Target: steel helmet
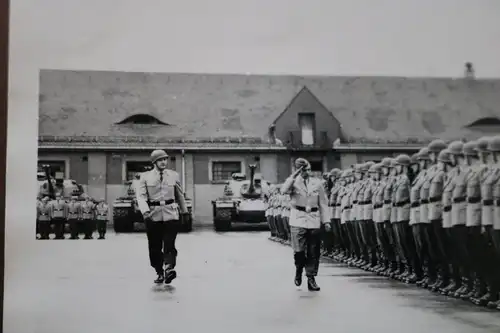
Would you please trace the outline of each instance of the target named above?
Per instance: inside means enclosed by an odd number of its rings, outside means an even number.
[[[155,150],[151,153],[150,160],[151,158],[151,163],[155,163],[157,160],[165,158],[168,158],[168,154],[163,150]]]

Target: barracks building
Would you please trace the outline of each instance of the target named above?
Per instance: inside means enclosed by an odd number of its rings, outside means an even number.
[[[358,162],[371,160],[378,161],[385,156],[414,152],[436,137],[446,140],[469,139],[500,132],[500,80],[381,77],[317,77],[114,72],[92,71],[42,70],[40,74],[39,113],[39,165],[50,164],[53,173],[59,172],[81,184],[89,195],[95,198],[105,198],[110,205],[116,197],[126,194],[124,183],[149,164],[149,154],[155,148],[165,149],[171,157],[171,167],[179,173],[187,195],[193,200],[193,214],[197,223],[212,223],[211,200],[222,194],[224,182],[235,172],[248,173],[248,164],[255,164],[265,180],[279,184],[291,173],[293,160],[300,156],[310,159],[314,171],[319,174],[335,167],[343,168]]]

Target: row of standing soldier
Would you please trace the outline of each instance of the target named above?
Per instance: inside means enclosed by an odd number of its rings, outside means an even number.
[[[85,196],[84,201],[80,200],[80,197],[75,195],[68,201],[59,194],[56,194],[55,199],[52,200],[47,196],[37,199],[36,211],[37,221],[37,231],[40,235],[40,239],[48,239],[53,227],[55,235],[55,239],[65,239],[64,232],[66,224],[69,224],[70,239],[78,239],[81,231],[84,235],[84,239],[91,239],[96,226],[99,235],[98,239],[105,239],[106,229],[109,218],[109,207],[103,198],[96,203],[90,196]]]
[[[500,310],[500,136],[468,142],[455,141],[448,144],[441,140],[435,140],[412,156],[403,154],[393,158],[386,157],[379,163],[369,162],[357,164],[346,170],[332,169],[325,182],[332,214],[332,230],[324,233],[323,250],[325,255],[351,265],[408,283],[413,283],[436,292]],[[286,199],[275,189],[271,194],[268,212],[272,236],[286,243],[288,238],[286,218],[281,212],[286,212]]]

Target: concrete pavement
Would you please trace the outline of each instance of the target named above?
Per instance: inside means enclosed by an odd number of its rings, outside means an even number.
[[[178,240],[178,278],[169,286],[153,286],[154,272],[149,266],[145,234],[116,234],[109,232],[107,240],[63,240],[37,241],[30,264],[22,268],[6,285],[4,333],[46,333],[72,332],[76,333],[199,332],[303,332],[308,329],[317,332],[396,332],[487,333],[500,332],[500,314],[459,301],[432,294],[428,291],[389,280],[357,269],[326,262],[322,264],[317,282],[323,289],[317,293],[308,292],[305,282],[300,290],[293,285],[294,271],[291,248],[267,240],[269,232],[234,232],[218,234],[210,230],[202,230],[187,234],[180,234]]]

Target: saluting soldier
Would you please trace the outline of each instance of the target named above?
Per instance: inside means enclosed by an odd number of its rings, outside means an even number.
[[[64,229],[67,219],[68,208],[66,201],[62,197],[60,193],[57,193],[55,199],[50,202],[50,211],[51,221],[54,226],[55,239],[65,239],[64,234]]]
[[[45,195],[37,204],[37,220],[39,224],[40,239],[44,240],[49,239],[50,229],[51,218],[50,214],[51,214],[49,201],[49,197]]]
[[[109,207],[104,198],[101,198],[95,209],[96,213],[97,225],[97,230],[99,235],[98,239],[105,239],[106,230],[107,228],[107,224],[109,220]]]
[[[495,169],[495,179],[493,182],[493,193],[494,205],[493,214],[494,212],[493,221],[493,226],[492,237],[496,255],[495,255],[497,262],[493,267],[500,267],[500,136],[496,136],[489,141],[488,149],[491,154],[491,161],[495,164],[491,167]],[[487,304],[489,308],[497,309],[500,310],[500,277],[496,280],[498,284],[493,288],[497,290],[496,296],[498,300],[496,301],[492,301]],[[491,294],[494,294],[494,290],[492,290]],[[495,273],[499,274],[497,269]]]
[[[329,231],[330,227],[330,218],[327,198],[321,180],[310,175],[311,169],[310,163],[302,158],[298,158],[295,162],[296,171],[285,181],[281,189],[281,193],[290,195],[291,201],[290,223],[293,249],[296,269],[295,280],[295,285],[300,286],[302,282],[302,276],[304,268],[308,279],[308,289],[311,291],[319,291],[320,289],[315,280],[318,272],[320,255],[321,224],[325,224],[325,229]]]
[[[84,201],[81,203],[82,219],[82,226],[84,234],[84,239],[93,239],[92,235],[94,230],[95,214],[95,205],[90,196],[86,196]]]
[[[81,220],[82,216],[82,209],[81,204],[78,200],[78,196],[74,195],[71,197],[71,201],[68,204],[68,220],[70,231],[70,239],[79,239],[79,224]]]
[[[187,214],[188,212],[184,197],[184,193],[181,186],[179,174],[175,171],[167,169],[168,163],[168,154],[162,150],[154,150],[151,154],[151,163],[155,166],[152,170],[142,173],[139,181],[137,185],[136,194],[139,208],[144,218],[146,225],[149,252],[150,264],[157,273],[157,277],[154,282],[159,283],[163,282],[168,284],[178,276],[175,270],[178,252],[175,245],[176,238],[180,227],[180,218],[179,214]]]

